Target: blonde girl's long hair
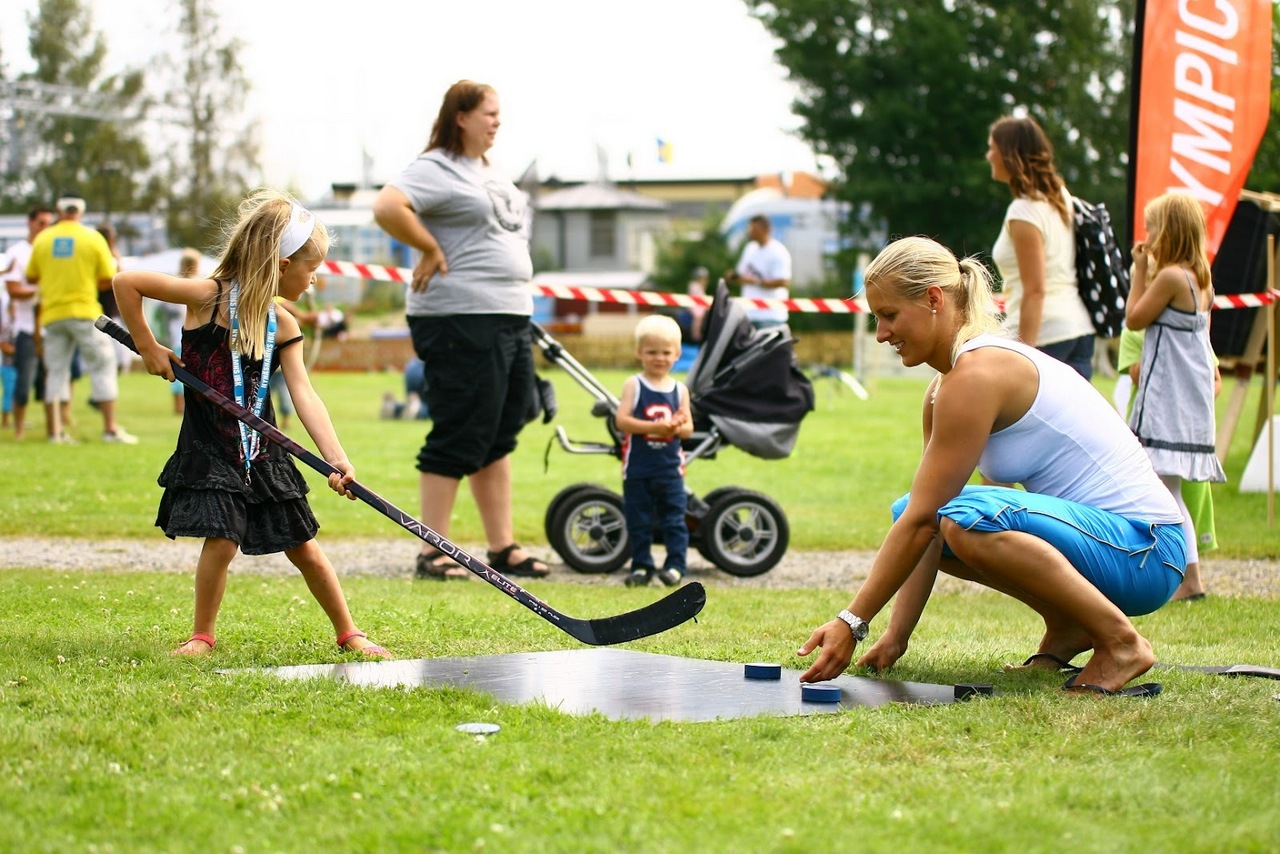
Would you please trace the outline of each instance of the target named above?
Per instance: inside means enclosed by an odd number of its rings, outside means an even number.
[[[268,307],[279,294],[281,240],[295,201],[287,194],[271,189],[261,189],[240,204],[237,221],[229,228],[221,260],[212,277],[221,282],[233,280],[239,283],[238,311],[239,325],[237,348],[242,355],[254,359],[261,358],[264,346]],[[296,263],[325,258],[332,238],[326,228],[317,220],[310,237],[290,258]]]
[[[1212,286],[1211,268],[1207,253],[1207,228],[1202,205],[1196,198],[1185,192],[1173,191],[1157,197],[1148,203],[1143,211],[1149,232],[1148,247],[1157,270],[1173,265],[1191,267],[1198,287],[1202,291]]]
[[[963,319],[951,352],[953,363],[960,346],[978,335],[999,332],[998,310],[992,294],[992,277],[985,265],[973,258],[957,258],[950,250],[933,240],[925,237],[907,237],[892,242],[881,251],[865,270],[864,280],[867,287],[874,286],[891,292],[907,300],[924,302],[929,286],[939,286]]]
[[[1029,117],[1018,118],[1007,116],[999,119],[991,125],[989,132],[1010,177],[1009,185],[1013,197],[1046,201],[1056,210],[1065,225],[1070,225],[1071,217],[1063,192],[1064,182],[1055,167],[1053,146],[1047,135],[1036,121]]]

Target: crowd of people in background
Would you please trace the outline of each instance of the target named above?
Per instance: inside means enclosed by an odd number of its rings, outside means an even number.
[[[71,383],[83,373],[90,379],[90,403],[102,416],[102,442],[134,445],[138,440],[117,422],[118,373],[122,364],[112,341],[96,331],[94,321],[115,303],[109,296],[113,276],[118,272],[118,258],[108,240],[115,232],[105,222],[97,231],[82,223],[87,203],[79,196],[69,193],[58,199],[52,212],[39,207],[28,212],[29,236],[6,251],[3,267],[8,304],[5,308],[5,358],[12,361],[12,421],[16,440],[26,438],[26,409],[36,389],[45,406],[46,437],[53,444],[73,444],[78,441],[71,431]]]

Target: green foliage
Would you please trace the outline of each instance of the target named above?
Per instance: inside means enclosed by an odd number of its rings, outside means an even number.
[[[746,0],[748,7],[782,43],[776,54],[801,90],[793,108],[803,121],[801,132],[820,154],[832,157],[840,175],[834,194],[858,206],[867,201],[891,236],[926,233],[964,254],[987,253],[1008,197],[1006,188],[992,181],[983,155],[991,121],[1017,110],[1028,110],[1055,140],[1060,168],[1075,193],[1106,202],[1114,213],[1124,211],[1128,95],[1126,87],[1132,1],[1067,0],[1049,4],[1028,4],[1015,0],[956,3],[922,0],[885,4],[862,0]]]
[[[698,228],[676,232],[660,242],[657,248],[655,268],[651,276],[659,290],[677,293],[685,293],[694,270],[700,266],[710,271],[709,293],[721,274],[734,266],[736,259],[724,236],[720,231],[721,214],[714,210],[708,210]]]
[[[1072,0],[1043,5],[1006,0],[955,3],[948,0],[910,0],[889,4],[863,0],[744,0],[748,8],[781,42],[776,55],[801,90],[792,108],[803,121],[800,132],[819,154],[832,158],[839,176],[832,194],[856,205],[869,202],[875,217],[849,224],[856,241],[886,225],[889,237],[925,233],[963,254],[988,254],[1008,196],[1007,188],[992,181],[983,157],[989,124],[1002,115],[1026,111],[1040,122],[1054,142],[1058,167],[1074,194],[1107,204],[1118,235],[1128,232],[1127,185],[1134,0]],[[1280,135],[1271,132],[1263,137],[1246,188],[1280,192]],[[1273,62],[1280,62],[1280,9],[1273,10]],[[1273,89],[1271,128],[1280,120],[1280,93]],[[848,257],[841,259],[842,270],[853,269]]]
[[[21,111],[13,128],[15,149],[21,149],[21,168],[0,178],[0,195],[11,210],[23,210],[34,204],[48,205],[64,191],[76,190],[95,208],[109,213],[150,207],[156,197],[144,179],[152,165],[152,155],[138,127],[127,123],[80,116]],[[91,7],[82,0],[42,0],[30,21],[29,52],[36,69],[22,79],[57,87],[70,87],[95,93],[101,103],[123,116],[140,112],[144,101],[144,72],[132,68],[116,75],[103,75],[108,46],[93,22]]]
[[[238,59],[245,45],[238,39],[223,36],[213,0],[177,0],[178,32],[183,48],[174,70],[181,81],[174,84],[169,102],[184,115],[185,146],[172,153],[168,166],[171,186],[167,215],[170,240],[177,245],[197,246],[208,252],[220,245],[222,224],[234,216],[235,208],[251,184],[259,153],[257,123],[245,123],[241,117],[245,93],[252,86]]]
[[[1271,93],[1271,117],[1268,129],[1263,136],[1244,187],[1249,190],[1276,193],[1280,193],[1280,132],[1280,90],[1273,85]],[[1273,6],[1272,25],[1272,45],[1273,81],[1280,73],[1280,4]]]

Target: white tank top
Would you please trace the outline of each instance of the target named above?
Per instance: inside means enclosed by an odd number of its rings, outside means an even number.
[[[1030,492],[1053,496],[1102,509],[1128,518],[1163,524],[1180,524],[1182,517],[1168,489],[1161,482],[1136,437],[1106,398],[1069,366],[1019,342],[995,335],[980,335],[962,346],[956,360],[975,348],[994,346],[1017,352],[1032,362],[1041,378],[1035,400],[1025,415],[1012,425],[992,434],[980,458],[979,469],[986,478],[1001,483],[1020,483]]]

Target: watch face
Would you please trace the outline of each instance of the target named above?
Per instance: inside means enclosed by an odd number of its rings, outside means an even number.
[[[855,640],[860,641],[864,639],[868,635],[869,629],[869,625],[864,621],[854,615],[846,610],[839,613],[839,618],[846,622],[849,626]]]

